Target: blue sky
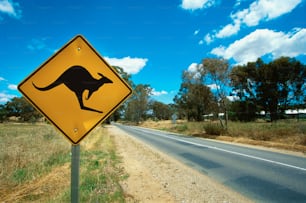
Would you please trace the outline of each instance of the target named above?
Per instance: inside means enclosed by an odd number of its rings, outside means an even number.
[[[204,58],[211,57],[221,57],[229,60],[232,65],[255,61],[258,57],[262,57],[266,60],[272,60],[280,56],[286,56],[295,57],[306,65],[306,6],[305,0],[163,0],[90,0],[86,1],[40,0],[23,1],[19,0],[0,0],[0,103],[4,103],[15,96],[21,96],[17,89],[17,85],[78,33],[83,35],[104,58],[112,65],[119,65],[132,75],[135,84],[149,84],[153,89],[153,98],[164,103],[171,103],[181,84],[182,70],[190,70]],[[214,84],[209,84],[212,89]]]

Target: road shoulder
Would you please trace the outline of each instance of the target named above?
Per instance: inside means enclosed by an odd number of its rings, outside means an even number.
[[[128,202],[134,202],[135,200],[141,202],[252,202],[236,192],[218,183],[212,179],[188,167],[174,159],[137,140],[115,126],[109,126],[108,131],[114,138],[119,155],[124,159],[122,165],[130,177],[126,181],[122,182],[122,187],[127,197]]]

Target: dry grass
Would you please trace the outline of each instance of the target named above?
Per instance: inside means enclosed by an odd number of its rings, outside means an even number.
[[[0,196],[5,200],[9,202],[27,201],[34,200],[40,196],[44,190],[54,189],[55,182],[50,174],[58,173],[57,167],[62,166],[69,161],[69,154],[70,146],[62,137],[58,135],[51,126],[44,124],[0,124],[0,171],[1,169],[0,178],[1,183],[0,188]],[[41,182],[45,187],[39,186]],[[43,179],[49,175],[48,179]]]
[[[188,135],[196,136],[221,140],[255,145],[259,145],[268,147],[272,147],[302,152],[306,153],[306,121],[286,120],[277,122],[272,124],[264,121],[246,123],[238,122],[229,122],[228,127],[228,131],[220,136],[211,135],[206,133],[204,129],[205,125],[210,124],[218,124],[218,121],[212,122],[189,122],[181,120],[174,124],[170,121],[153,121],[149,120],[142,123],[141,126],[146,127],[180,133]]]
[[[0,200],[4,202],[70,202],[70,153],[71,147],[70,143],[51,126],[46,124],[0,124]],[[81,202],[88,201],[97,202],[122,201],[124,197],[122,190],[119,184],[119,180],[126,177],[122,169],[118,167],[120,159],[116,155],[113,140],[106,132],[104,128],[98,127],[85,138],[81,145],[81,152],[80,159],[81,163],[80,170],[80,198]]]

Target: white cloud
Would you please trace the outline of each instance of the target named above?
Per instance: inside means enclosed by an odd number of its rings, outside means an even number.
[[[230,15],[232,22],[224,26],[218,31],[212,34],[206,34],[208,40],[205,40],[207,44],[211,43],[215,38],[224,38],[229,37],[236,34],[240,31],[241,25],[245,25],[249,27],[253,26],[257,26],[261,21],[269,21],[285,14],[289,13],[303,1],[301,0],[257,0],[250,4],[248,8],[238,11]],[[240,1],[237,1],[237,4],[240,4]]]
[[[216,4],[216,1],[214,0],[182,0],[181,8],[182,7],[184,9],[188,10],[192,10],[192,11],[194,10],[206,8],[210,7]]]
[[[212,90],[216,90],[216,89],[220,88],[220,86],[216,84],[210,84],[206,86],[208,87]]]
[[[201,31],[199,29],[194,31],[194,35],[199,35],[197,34]]]
[[[191,64],[190,64],[187,70],[187,71],[191,73],[194,79],[199,79],[201,76],[200,69],[204,66],[201,64],[193,63]]]
[[[239,32],[240,28],[240,21],[237,20],[233,23],[235,24],[229,24],[225,26],[217,33],[214,35],[218,38],[225,38],[233,35]]]
[[[5,81],[5,78],[1,77],[0,76],[0,81]]]
[[[306,55],[306,28],[300,29],[295,28],[292,32],[287,33],[281,32],[277,32],[272,30],[266,29],[258,29],[241,39],[234,42],[227,47],[222,46],[215,48],[211,51],[212,54],[228,59],[232,58],[239,64],[244,64],[251,61],[255,61],[259,57],[270,54],[275,58],[282,56],[286,56],[293,57],[300,55]]]
[[[17,3],[12,2],[14,1],[4,0],[0,0],[0,13],[4,13],[9,15],[13,17],[18,19],[21,18],[21,14],[22,12],[19,8],[19,4]]]
[[[260,0],[253,2],[248,8],[238,12],[233,15],[232,16],[233,19],[237,19],[248,26],[254,26],[258,25],[260,21],[264,20],[267,21],[276,18],[292,11],[296,6],[302,2],[302,0],[289,0],[291,1],[285,0]]]
[[[164,90],[158,91],[156,91],[153,87],[151,94],[152,96],[156,96],[167,95],[168,93],[168,92]]]
[[[125,72],[126,72],[129,74],[136,74],[141,70],[143,69],[146,64],[148,60],[149,59],[143,58],[132,58],[129,56],[121,58],[114,58],[104,57],[107,62],[111,65],[115,66],[119,66],[123,68]]]
[[[18,96],[4,93],[0,93],[0,103],[5,103],[9,101],[11,99],[15,97],[16,97]]]
[[[209,34],[206,34],[205,38],[204,36],[204,41],[208,44],[210,44],[214,39],[213,40],[214,36],[208,33]]]
[[[190,72],[196,72],[197,70],[198,64],[197,63],[194,63],[190,64],[187,70]]]
[[[17,85],[11,84],[9,84],[8,87],[8,89],[13,90],[17,90]]]

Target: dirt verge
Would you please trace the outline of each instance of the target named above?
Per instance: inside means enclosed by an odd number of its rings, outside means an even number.
[[[108,126],[108,131],[114,138],[118,153],[123,159],[122,165],[129,175],[128,179],[121,183],[122,186],[127,198],[127,202],[252,202],[246,198],[200,173],[182,164],[174,159],[135,139],[115,126]]]

